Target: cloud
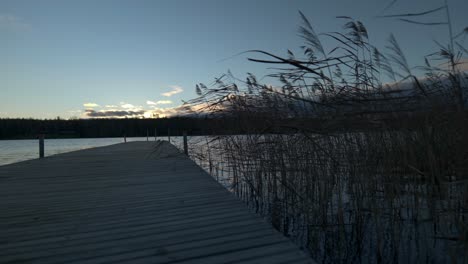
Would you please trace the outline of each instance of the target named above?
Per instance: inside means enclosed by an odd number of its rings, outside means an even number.
[[[463,58],[459,60],[457,66],[456,64],[456,69],[462,72],[468,72],[468,58]],[[443,62],[438,65],[439,68],[443,70],[451,70],[451,64],[450,66],[449,62]]]
[[[144,110],[136,111],[114,110],[106,110],[96,111],[91,109],[87,109],[86,111],[85,109],[85,115],[86,117],[97,118],[112,118],[133,117],[143,117],[145,113],[145,111]]]
[[[195,111],[202,113],[208,105],[202,104],[200,105],[186,104],[174,107],[159,108],[157,105],[151,105],[152,109],[149,110],[136,107],[130,104],[121,102],[120,109],[114,109],[110,108],[102,110],[87,109],[82,112],[82,117],[85,118],[162,118],[167,117],[182,116],[194,114]],[[128,108],[124,108],[125,105]]]
[[[9,14],[0,14],[0,30],[4,30],[19,31],[29,30],[31,27],[31,25],[25,22],[22,18]]]
[[[222,105],[218,105],[214,106],[208,103],[185,103],[185,104],[174,107],[163,108],[159,108],[153,105],[154,109],[147,111],[144,116],[147,117],[160,118],[169,117],[182,116],[186,116],[204,114],[208,114],[214,111],[220,111],[226,107]]]
[[[99,107],[99,105],[95,103],[84,103],[83,106],[87,108],[92,108]]]
[[[169,100],[160,100],[155,102],[151,101],[150,101],[145,102],[149,105],[155,105],[168,104],[172,104],[173,102]]]
[[[147,112],[145,116],[149,116],[151,117],[158,118],[171,117],[177,115],[178,111],[177,107],[173,108],[156,108]]]
[[[458,63],[457,69],[461,71],[468,72],[468,58],[464,58],[459,61],[459,65]]]
[[[183,91],[182,87],[175,85],[173,85],[169,87],[173,90],[167,92],[160,94],[167,97],[169,97],[176,94],[183,92]]]
[[[112,104],[100,106],[95,103],[88,103],[82,104],[87,108],[81,111],[81,118],[158,118],[189,115],[195,113],[193,112],[199,110],[200,106],[196,106],[192,104],[186,104],[174,107],[160,107],[174,103],[170,100],[164,100],[152,101],[148,100],[145,107],[125,102],[121,102],[114,105]]]
[[[131,104],[127,103],[123,104],[121,104],[121,107],[126,109],[130,109],[135,108],[135,106]]]

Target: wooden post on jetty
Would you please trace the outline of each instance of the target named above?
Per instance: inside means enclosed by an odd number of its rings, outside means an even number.
[[[44,158],[44,134],[40,134],[39,137],[39,156],[40,158]]]
[[[168,137],[168,141],[170,144],[171,140],[170,128],[168,128],[168,132],[167,133]]]
[[[189,156],[188,155],[188,148],[187,137],[187,133],[185,130],[183,133],[183,139],[184,151],[185,155]]]

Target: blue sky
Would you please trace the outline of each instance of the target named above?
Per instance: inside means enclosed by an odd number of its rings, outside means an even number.
[[[297,28],[300,22],[298,9],[309,18],[317,32],[340,31],[343,21],[334,17],[345,15],[361,20],[368,28],[371,41],[379,47],[384,47],[389,34],[394,33],[407,55],[412,67],[422,63],[422,56],[437,50],[433,39],[446,43],[448,31],[442,27],[426,27],[402,23],[395,20],[375,18],[391,0],[292,0],[288,1],[272,0],[268,1],[180,0],[163,1],[135,0],[82,0],[78,1],[64,0],[0,0],[0,117],[24,117],[45,118],[83,116],[84,109],[92,108],[96,111],[109,110],[162,111],[176,107],[181,104],[181,100],[189,100],[195,97],[194,87],[196,83],[208,83],[229,69],[237,76],[242,78],[248,71],[260,76],[269,73],[264,65],[248,62],[245,55],[232,56],[247,50],[260,49],[282,55],[286,54],[287,49],[298,50],[303,41],[297,35]],[[396,1],[388,13],[415,12],[438,7],[443,4],[441,0]],[[468,0],[449,0],[454,28],[457,33],[468,25],[465,12],[468,8]]]

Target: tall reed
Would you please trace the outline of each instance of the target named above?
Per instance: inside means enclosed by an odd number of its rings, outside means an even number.
[[[225,182],[237,195],[270,221],[274,227],[306,249],[317,261],[325,263],[342,263],[357,262],[372,263],[415,262],[438,263],[447,262],[468,263],[468,115],[466,110],[467,74],[458,67],[468,51],[450,35],[450,45],[437,53],[437,59],[446,59],[448,67],[432,65],[430,58],[425,58],[424,76],[414,75],[394,35],[389,38],[388,53],[384,54],[370,43],[367,30],[361,22],[345,17],[345,31],[320,34],[336,41],[336,47],[326,50],[304,14],[300,13],[303,23],[299,30],[305,42],[301,59],[288,49],[288,58],[258,50],[252,52],[267,58],[249,58],[256,62],[282,65],[282,70],[269,76],[276,78],[283,85],[276,87],[262,84],[250,73],[244,82],[229,74],[215,80],[213,89],[201,84],[196,87],[200,97],[193,103],[201,103],[229,121],[235,120],[243,134],[212,137],[198,149],[192,150],[199,163],[206,165],[210,173]],[[417,15],[429,14],[449,7],[445,5],[442,9],[428,11]]]

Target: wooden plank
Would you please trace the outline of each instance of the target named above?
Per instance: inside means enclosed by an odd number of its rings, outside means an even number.
[[[157,141],[153,142],[132,142],[72,152],[0,167],[0,263],[175,263],[313,263],[308,256],[247,208],[244,204],[220,185],[215,180],[168,142]]]

